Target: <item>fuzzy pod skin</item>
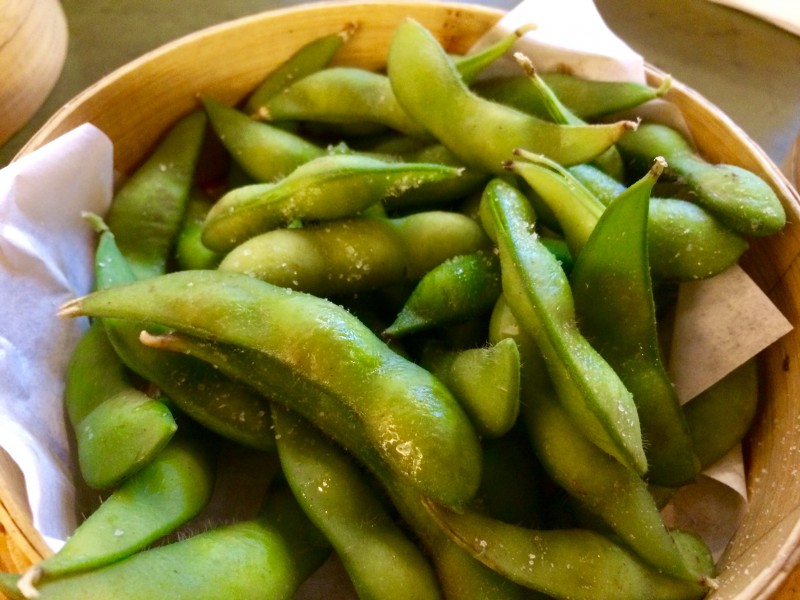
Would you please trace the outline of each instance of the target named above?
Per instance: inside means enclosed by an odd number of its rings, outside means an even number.
[[[704,208],[693,202],[677,198],[653,197],[650,201],[648,220],[648,255],[653,278],[670,281],[687,281],[707,278],[720,273],[736,263],[748,247],[747,241],[741,236],[722,224]],[[568,170],[574,176],[606,206],[626,189],[625,185],[592,165],[576,165]]]
[[[533,152],[543,153],[564,164],[576,164],[591,160],[609,148],[633,124],[623,121],[611,124],[568,126],[550,123],[508,107],[481,98],[469,90],[452,61],[435,38],[418,22],[408,18],[396,27],[387,58],[387,70],[394,94],[405,111],[462,160],[466,166],[496,174],[502,174],[502,163],[512,158],[514,148],[525,148]]]
[[[366,326],[342,307],[314,296],[278,287],[244,275],[219,271],[185,271],[98,292],[64,305],[63,316],[85,314],[152,323],[205,339],[241,346],[259,352],[274,368],[275,399],[291,398],[296,383],[312,386],[337,399],[358,416],[377,452],[394,470],[421,491],[456,507],[470,500],[479,485],[481,466],[480,445],[472,424],[448,389],[426,370],[395,353]]]
[[[209,503],[214,483],[215,445],[189,428],[189,435],[177,435],[147,466],[126,480],[91,514],[82,522],[57,553],[35,565],[28,575],[37,578],[50,579],[101,567],[127,557],[175,530],[198,514]]]
[[[406,190],[426,183],[460,177],[461,169],[429,163],[410,163],[390,162],[362,155],[348,154],[334,154],[314,159],[298,167],[285,177],[274,183],[250,184],[233,189],[220,198],[207,215],[202,236],[203,243],[213,250],[227,251],[253,236],[288,224],[294,220],[328,220],[352,216],[389,196],[401,194]]]
[[[167,133],[147,159],[124,183],[115,196],[106,218],[108,226],[114,233],[121,251],[128,261],[137,277],[148,277],[163,272],[172,251],[177,234],[182,224],[186,205],[193,184],[195,171],[205,136],[207,118],[203,110],[196,110],[178,121]]]
[[[696,153],[688,141],[677,131],[667,126],[655,123],[643,123],[634,131],[626,133],[620,140],[618,146],[624,157],[639,168],[643,164],[649,164],[657,156],[662,156],[669,165],[664,175],[676,179],[688,185],[693,193],[692,199],[713,214],[730,229],[742,235],[758,237],[772,235],[780,231],[786,225],[786,213],[773,189],[762,179],[752,172],[734,165],[710,163]]]
[[[259,600],[266,598],[277,600],[290,600],[304,580],[317,569],[330,554],[330,548],[323,536],[308,520],[288,490],[269,492],[263,509],[257,518],[205,531],[180,541],[140,552],[128,558],[102,568],[42,582],[37,587],[40,600],[84,600],[88,598],[114,598],[120,600],[149,600],[166,597],[177,600]],[[20,576],[1,574],[0,590],[14,600],[25,599],[16,586]]]
[[[639,600],[646,598],[653,600],[700,600],[710,591],[705,585],[669,577],[648,566],[626,549],[600,534],[587,529],[533,530],[502,522],[473,511],[455,512],[426,501],[426,505],[432,517],[443,527],[450,537],[481,562],[514,582],[544,593],[550,597],[574,600]]]
[[[326,536],[342,561],[360,598],[378,600],[442,600],[435,573],[427,558],[400,527],[362,468],[346,453],[306,420],[274,403],[272,409],[279,457],[288,483],[299,503],[309,517]]]
[[[202,96],[201,100],[212,128],[234,161],[256,182],[271,182],[287,175],[300,165],[326,154],[324,149],[291,132],[279,128],[270,124],[254,120],[240,110],[226,105],[209,96]]]
[[[656,310],[648,256],[648,219],[651,191],[664,167],[663,161],[656,161],[651,170],[617,197],[604,211],[576,261],[570,277],[576,313],[582,332],[615,370],[632,394],[637,407],[649,465],[648,480],[655,485],[678,486],[694,481],[699,469],[688,427],[675,389],[661,357],[657,328]]]
[[[527,200],[517,189],[498,178],[486,186],[481,211],[486,230],[497,242],[500,255],[503,295],[520,321],[520,325],[531,335],[547,360],[549,372],[563,405],[583,433],[602,449],[640,475],[648,471],[638,415],[632,396],[616,373],[581,333],[577,323],[572,292],[565,274],[559,263],[531,230],[534,216]]]
[[[218,266],[220,270],[238,272],[278,285],[325,297],[362,292],[389,286],[416,282],[426,273],[444,261],[456,255],[474,252],[490,244],[480,226],[471,219],[458,213],[443,211],[427,211],[389,220],[382,217],[354,217],[301,228],[277,229],[251,238],[230,251]]]

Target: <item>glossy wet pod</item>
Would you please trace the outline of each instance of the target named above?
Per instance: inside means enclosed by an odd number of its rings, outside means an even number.
[[[566,164],[575,164],[590,161],[605,151],[634,124],[623,121],[600,125],[563,125],[551,123],[509,107],[481,98],[468,89],[452,60],[429,31],[413,19],[406,19],[396,28],[387,57],[387,69],[393,92],[402,108],[463,161],[467,166],[502,175],[502,162],[511,158],[514,148],[523,148],[548,155],[554,160]]]
[[[458,168],[426,163],[389,162],[361,155],[347,154],[337,154],[316,158],[298,167],[287,176],[274,183],[250,184],[231,190],[216,203],[207,216],[202,236],[203,243],[213,250],[226,251],[253,236],[287,224],[296,219],[325,220],[351,216],[382,200],[424,183],[458,177],[461,173]]]
[[[314,388],[343,405],[384,462],[417,490],[450,505],[462,505],[471,499],[478,487],[481,469],[480,448],[475,429],[448,389],[427,371],[395,353],[353,315],[336,304],[314,296],[277,287],[245,275],[215,271],[184,271],[97,292],[64,305],[61,316],[87,315],[121,318],[162,325],[203,339],[231,344],[255,351],[275,369],[275,398],[292,406],[294,393],[304,396],[297,403],[304,403],[307,389]],[[308,418],[320,419],[312,405]]]

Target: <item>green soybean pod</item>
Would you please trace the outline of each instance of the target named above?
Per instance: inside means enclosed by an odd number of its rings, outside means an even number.
[[[283,472],[301,507],[329,541],[341,559],[360,598],[398,600],[405,598],[416,600],[440,599],[441,595],[433,568],[421,551],[400,528],[360,466],[302,418],[273,403],[272,411],[278,450]]]
[[[676,578],[698,582],[712,573],[697,573],[693,571],[665,526],[645,481],[595,446],[579,433],[557,401],[550,394],[539,394],[532,398],[526,395],[525,422],[537,455],[551,477],[587,510],[598,517],[629,548],[652,568]]]
[[[525,329],[534,339],[547,360],[549,372],[564,406],[584,434],[601,448],[638,474],[646,473],[647,465],[638,415],[632,396],[616,373],[580,332],[576,318],[574,302],[568,280],[560,264],[532,232],[534,217],[529,203],[517,189],[500,179],[494,179],[485,190],[481,212],[487,231],[497,242],[500,255],[503,294]]]
[[[743,440],[752,423],[758,409],[758,362],[754,359],[750,359],[703,392],[688,402],[683,407],[696,452],[703,468],[710,466]]]
[[[224,256],[219,253],[215,252],[203,245],[201,240],[202,228],[207,214],[214,202],[203,190],[195,187],[189,196],[183,222],[176,241],[175,250],[175,259],[178,269],[195,269],[216,268]]]
[[[405,19],[395,30],[387,57],[387,72],[396,98],[405,111],[462,160],[465,165],[498,175],[503,173],[502,163],[511,158],[514,148],[526,148],[530,151],[544,153],[565,164],[575,164],[589,161],[608,149],[632,124],[624,121],[610,124],[569,126],[554,124],[477,96],[467,88],[450,58],[429,31],[412,19]]]
[[[493,312],[490,324],[490,340],[495,341],[509,338],[517,341],[524,366],[521,388],[522,422],[543,468],[573,503],[581,515],[577,521],[594,530],[613,533],[624,544],[653,568],[679,578],[698,581],[713,574],[713,570],[698,571],[698,564],[706,565],[708,561],[696,561],[698,552],[706,556],[711,553],[703,546],[684,553],[675,540],[674,533],[667,530],[646,481],[588,441],[578,430],[560,405],[541,353],[532,339],[521,327],[502,296]],[[563,509],[564,499],[558,499],[558,509]]]
[[[175,123],[142,165],[137,168],[115,195],[106,218],[109,228],[115,233],[121,250],[137,277],[146,277],[164,272],[182,222],[186,204],[193,182],[196,167],[203,143],[207,121],[204,111],[195,110]]]
[[[669,89],[672,81],[668,78],[657,88],[636,82],[591,80],[564,73],[541,73],[541,78],[567,108],[581,119],[591,120],[611,114],[632,109],[646,102],[662,97]],[[524,74],[511,76],[495,77],[477,82],[474,87],[478,93],[489,99],[500,102],[542,118],[547,118],[548,112],[540,95],[532,93],[528,79]]]
[[[741,236],[722,224],[706,210],[694,202],[677,198],[653,197],[650,202],[648,221],[648,254],[653,277],[661,280],[686,281],[707,278],[720,273],[736,263],[748,247],[747,241]],[[625,189],[625,185],[590,165],[576,165],[568,170],[606,206]]]
[[[443,527],[450,537],[476,558],[500,574],[519,584],[542,592],[553,598],[581,600],[699,600],[708,594],[708,582],[693,582],[670,577],[644,563],[629,551],[601,534],[587,529],[534,530],[505,523],[471,510],[456,512],[426,500],[425,504],[433,518]]]
[[[240,600],[290,600],[298,588],[324,561],[330,553],[330,548],[323,536],[310,522],[287,490],[277,490],[268,494],[264,507],[256,518],[208,530],[176,542],[142,551],[108,566],[69,576],[41,582],[37,589],[41,600],[84,600],[88,598],[114,598],[118,600],[149,600],[167,597],[177,600],[219,600],[233,598]],[[20,576],[3,573],[0,577],[0,590],[14,600],[25,599],[16,587]]]
[[[91,488],[109,489],[147,465],[168,443],[177,429],[177,424],[169,408],[161,401],[149,396],[132,384],[131,375],[116,353],[101,322],[96,321],[87,330],[74,349],[67,367],[64,399],[66,412],[75,435],[78,464],[83,479]]]
[[[327,220],[352,216],[386,198],[427,182],[456,178],[460,175],[460,169],[437,164],[389,162],[365,156],[349,154],[335,154],[314,159],[296,169],[284,178],[274,183],[252,184],[231,190],[216,203],[207,216],[202,236],[203,243],[213,250],[227,251],[250,237],[287,224],[294,220]]]
[[[231,250],[218,266],[219,270],[240,272],[274,284],[326,297],[349,294],[417,281],[433,268],[455,255],[473,252],[487,246],[489,242],[480,226],[467,216],[447,211],[426,211],[392,219],[377,217],[360,217],[341,219],[307,227],[273,230],[253,237]]]
[[[442,262],[427,272],[417,284],[393,322],[381,334],[387,338],[397,338],[411,333],[464,322],[489,312],[501,292],[499,258],[492,252],[484,249],[477,252],[457,255]]]
[[[202,95],[201,100],[212,128],[232,159],[251,178],[256,182],[271,182],[287,175],[300,165],[326,154],[324,149],[298,135],[263,122],[254,120],[236,108],[230,107],[207,95]]]
[[[263,106],[271,98],[283,91],[293,83],[312,73],[325,68],[329,65],[343,44],[350,39],[357,29],[356,24],[349,24],[339,31],[315,38],[303,45],[275,69],[267,75],[247,99],[244,109],[255,118],[263,118]]]
[[[480,446],[473,426],[448,389],[424,369],[392,351],[370,329],[342,307],[321,298],[275,286],[242,274],[214,270],[174,272],[157,278],[105,289],[63,305],[62,316],[88,315],[144,321],[202,338],[253,350],[270,369],[275,399],[305,396],[307,385],[333,397],[360,419],[364,431],[384,461],[416,488],[453,506],[464,505],[474,494],[480,479]]]
[[[665,175],[678,178],[693,190],[692,199],[713,214],[724,224],[737,233],[747,236],[767,236],[778,232],[785,226],[786,220],[785,210],[773,189],[762,179],[752,172],[734,165],[724,164],[712,164],[699,155],[681,133],[670,127],[656,123],[642,123],[636,130],[626,133],[619,141],[619,149],[627,159],[637,164],[650,162],[657,156],[663,156],[669,165]]]
[[[216,371],[208,369],[204,363],[191,357],[175,355],[164,355],[142,345],[138,339],[143,324],[110,319],[101,319],[110,342],[122,362],[132,371],[159,388],[179,410],[218,434],[248,446],[265,450],[274,449],[274,437],[271,432],[266,399],[246,386],[230,380]],[[93,221],[100,234],[95,256],[95,276],[98,289],[106,289],[133,282],[136,278],[125,258],[117,247],[114,234],[104,227],[102,220],[95,218]]]
[[[484,347],[453,350],[441,347],[437,344],[428,344],[423,351],[419,361],[449,387],[471,419],[479,435],[489,439],[497,438],[507,433],[516,422],[520,405],[520,353],[514,340],[503,340],[495,344]]]
[[[35,588],[37,581],[64,577],[73,573],[96,569],[127,557],[172,532],[198,514],[210,501],[214,480],[214,446],[203,436],[195,436],[192,430],[189,435],[177,435],[152,462],[124,482],[88,516],[55,554],[34,565],[21,580],[20,589],[30,589],[29,597],[36,594]]]
[[[576,261],[570,277],[576,313],[583,333],[615,370],[631,393],[636,404],[643,436],[647,440],[648,478],[655,485],[678,486],[694,481],[699,465],[695,456],[691,437],[675,388],[667,373],[660,352],[647,243],[650,194],[665,165],[662,159],[656,162],[647,174],[624,191],[606,208]]]
[[[260,116],[271,121],[291,120],[343,124],[379,124],[413,137],[421,139],[430,139],[428,132],[408,115],[396,101],[388,78],[383,74],[356,67],[338,66],[320,70],[301,79],[267,101],[260,110]]]
[[[386,490],[391,500],[401,517],[417,537],[433,562],[443,595],[446,600],[484,600],[488,598],[507,600],[540,600],[541,596],[537,593],[513,582],[478,560],[452,540],[445,531],[431,516],[422,504],[424,497],[415,490],[385,471],[378,471],[377,477]]]

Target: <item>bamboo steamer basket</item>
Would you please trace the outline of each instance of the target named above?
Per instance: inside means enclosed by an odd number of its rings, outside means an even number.
[[[197,106],[196,93],[203,91],[231,104],[241,99],[261,81],[265,75],[305,43],[322,34],[337,31],[350,22],[359,24],[359,31],[343,48],[337,61],[373,69],[381,68],[394,27],[406,16],[412,16],[436,34],[450,52],[463,52],[502,16],[502,11],[475,5],[431,2],[365,2],[322,2],[262,13],[215,26],[185,37],[141,57],[99,81],[58,111],[24,146],[19,155],[25,155],[82,123],[89,122],[103,130],[115,144],[115,167],[122,173],[132,170],[171,123]],[[721,111],[692,90],[675,80],[667,98],[681,109],[700,149],[711,161],[731,163],[750,169],[770,183],[783,201],[789,222],[782,234],[753,242],[741,265],[795,326],[795,330],[764,351],[760,358],[762,366],[761,411],[745,446],[750,508],[723,558],[718,588],[711,598],[746,600],[770,597],[782,584],[800,557],[800,478],[793,476],[800,446],[800,329],[796,328],[800,320],[800,196],[761,149]],[[0,569],[18,571],[51,552],[33,527],[23,498],[14,497],[0,486]],[[657,85],[665,75],[648,67],[650,84]],[[0,456],[0,473],[13,466],[3,463]]]
[[[60,74],[66,57],[68,36],[66,18],[59,0],[6,0],[0,4],[0,71],[3,75],[3,83],[0,88],[0,145],[6,141],[28,121],[43,103],[55,84]]]

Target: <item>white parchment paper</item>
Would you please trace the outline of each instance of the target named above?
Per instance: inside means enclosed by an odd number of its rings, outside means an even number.
[[[0,171],[0,287],[3,302],[0,319],[0,444],[25,475],[23,484],[29,501],[34,525],[53,547],[75,527],[74,488],[66,427],[62,407],[64,371],[71,350],[86,324],[84,320],[71,321],[56,318],[55,312],[61,302],[91,289],[94,233],[81,216],[83,209],[105,213],[111,200],[113,166],[111,141],[96,128],[86,124],[38,151]]]

